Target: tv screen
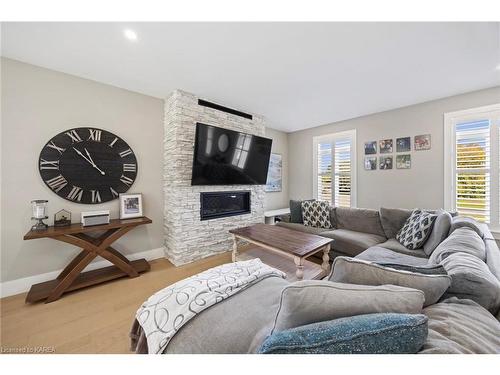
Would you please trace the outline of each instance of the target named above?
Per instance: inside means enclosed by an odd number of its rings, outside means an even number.
[[[270,139],[204,124],[196,123],[196,130],[192,177],[192,185],[224,185],[241,184],[245,185],[260,184],[266,184],[272,140]]]

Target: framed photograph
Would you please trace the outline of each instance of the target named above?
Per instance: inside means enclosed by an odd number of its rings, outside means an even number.
[[[404,137],[402,138],[397,138],[396,141],[396,152],[407,152],[411,151],[411,137]]]
[[[364,151],[365,155],[376,154],[377,152],[377,142],[375,141],[371,141],[369,142],[365,142],[364,145]]]
[[[414,146],[416,151],[425,150],[430,150],[431,148],[431,136],[430,134],[426,134],[424,135],[419,135],[415,136],[414,141]]]
[[[396,158],[396,168],[399,169],[410,169],[411,167],[411,155],[409,154],[404,154],[402,155],[397,155]]]
[[[270,157],[266,186],[265,187],[266,192],[282,192],[282,155],[280,154],[272,153]]]
[[[380,156],[379,159],[379,169],[382,170],[386,170],[393,169],[393,156]]]
[[[367,170],[376,170],[377,168],[377,157],[375,156],[373,157],[365,157],[364,165],[364,169]]]
[[[143,216],[142,194],[119,194],[120,208],[120,219],[137,218]]]
[[[393,151],[393,139],[384,139],[386,140],[381,140],[379,141],[379,145],[380,153],[392,153]]]

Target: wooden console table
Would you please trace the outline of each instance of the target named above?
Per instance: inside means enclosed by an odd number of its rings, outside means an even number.
[[[83,227],[80,223],[64,227],[50,227],[46,230],[40,231],[30,231],[24,236],[24,240],[43,238],[50,238],[81,247],[82,251],[68,264],[56,279],[33,285],[27,295],[25,302],[30,303],[43,300],[47,303],[53,302],[61,297],[63,293],[79,289],[125,276],[136,277],[141,273],[150,270],[150,264],[144,259],[130,261],[111,246],[111,244],[128,232],[139,225],[152,223],[152,220],[146,217],[141,218],[120,220],[121,219],[112,219],[109,224]],[[115,265],[82,273],[83,269],[98,256],[102,257]],[[92,237],[86,233],[104,231],[103,235]]]

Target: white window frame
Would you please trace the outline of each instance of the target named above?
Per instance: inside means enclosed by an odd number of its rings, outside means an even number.
[[[447,113],[444,114],[444,208],[448,210],[455,210],[455,200],[456,194],[455,179],[456,157],[456,148],[455,125],[458,123],[483,119],[490,119],[490,214],[490,222],[489,226],[491,231],[500,234],[500,203],[499,199],[500,189],[499,152],[500,154],[499,134],[500,103],[496,104]]]
[[[356,147],[357,143],[356,136],[356,129],[344,131],[335,133],[313,137],[313,198],[318,199],[318,144],[321,143],[331,142],[332,143],[338,140],[349,138],[352,140],[350,152],[351,164],[351,190],[350,203],[351,207],[357,207],[357,157]],[[332,146],[332,174],[335,173],[335,151]],[[334,176],[332,175],[332,184],[334,184],[335,180]],[[333,185],[332,187],[332,192],[335,190]],[[334,201],[332,196],[332,205]]]

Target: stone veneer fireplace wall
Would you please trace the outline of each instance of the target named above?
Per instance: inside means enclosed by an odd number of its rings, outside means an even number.
[[[246,185],[216,186],[191,186],[191,178],[195,136],[196,122],[203,123],[255,135],[265,136],[264,117],[254,114],[252,120],[199,105],[197,96],[176,89],[165,101],[164,135],[164,211],[165,252],[167,259],[177,266],[232,249],[232,242],[228,231],[233,228],[264,222],[264,186]],[[200,221],[200,192],[216,192],[217,191],[251,191],[251,213],[247,214]]]

